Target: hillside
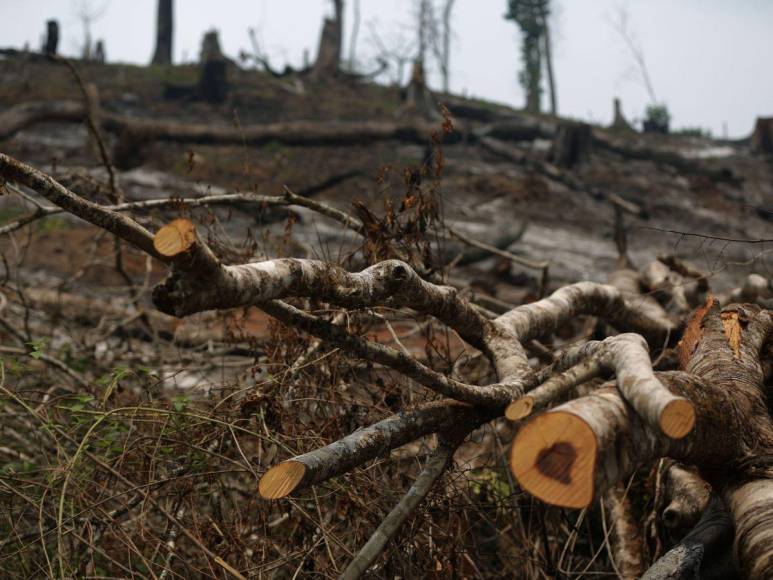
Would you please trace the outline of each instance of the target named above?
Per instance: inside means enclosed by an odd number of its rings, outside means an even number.
[[[685,377],[683,358],[711,359],[711,346],[689,322],[693,309],[720,320],[719,306],[709,296],[769,304],[773,213],[773,163],[747,142],[622,131],[450,95],[433,95],[440,106],[429,113],[405,105],[405,90],[349,79],[321,82],[228,67],[228,97],[219,105],[193,99],[198,67],[76,64],[82,86],[64,64],[17,56],[0,59],[0,151],[7,182],[1,199],[3,416],[2,469],[18,493],[8,493],[0,566],[21,577],[57,571],[63,576],[312,577],[337,577],[419,473],[440,484],[375,561],[377,577],[531,577],[614,573],[616,555],[599,551],[609,538],[604,508],[643,527],[668,504],[656,489],[673,456],[697,463],[712,439]],[[550,497],[546,509],[513,480],[505,455],[520,424],[504,421],[505,368],[526,372],[518,394],[576,368],[580,356],[620,338],[646,360],[646,373],[695,403],[699,419],[691,449],[643,450],[621,499],[615,487],[591,509]],[[753,310],[733,311],[734,352],[716,360],[753,366],[762,389],[771,381],[769,335],[745,334]],[[265,475],[349,434],[354,448],[329,452],[344,466],[280,481]],[[701,509],[670,526],[648,527],[637,557],[649,566],[696,524],[709,500],[705,491]],[[406,409],[436,410],[447,404],[432,430],[409,418],[411,437],[379,443],[369,424],[404,420]],[[579,396],[626,371],[626,361],[605,359],[566,387]],[[578,281],[594,282],[588,303],[535,301]],[[265,262],[274,258],[309,258],[343,266],[339,271],[317,262]],[[726,537],[707,557],[729,563]],[[519,330],[511,336],[496,326],[503,317]],[[240,288],[241,276],[257,280],[258,290]],[[686,355],[677,345],[681,337],[695,348]],[[515,335],[516,347],[496,343]],[[730,335],[723,310],[719,328]]]

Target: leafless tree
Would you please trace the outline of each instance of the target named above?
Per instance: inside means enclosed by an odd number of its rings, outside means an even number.
[[[92,56],[92,39],[91,28],[94,22],[103,16],[109,4],[109,0],[107,0],[101,4],[94,3],[90,0],[73,0],[75,14],[81,22],[83,28],[84,38],[80,52],[81,56],[84,60],[90,60]]]
[[[398,86],[402,84],[405,74],[405,68],[414,58],[416,54],[416,46],[414,42],[407,37],[402,28],[397,31],[390,32],[388,36],[382,37],[380,27],[376,21],[372,21],[368,23],[369,39],[376,49],[377,57],[385,61],[390,64],[390,68],[393,72],[392,83]]]
[[[442,29],[441,38],[442,42],[437,44],[438,49],[437,54],[437,58],[441,74],[443,90],[447,94],[450,90],[450,67],[451,45],[453,32],[451,23],[454,4],[456,0],[445,0],[442,12]]]
[[[353,0],[353,18],[349,49],[348,62],[349,70],[354,71],[356,63],[356,48],[359,32],[361,17],[361,13],[360,0]]]
[[[652,81],[647,66],[643,49],[639,41],[631,27],[629,11],[625,5],[619,5],[609,19],[612,27],[619,36],[630,53],[633,60],[633,72],[637,79],[645,88],[652,105],[658,104],[658,102]]]

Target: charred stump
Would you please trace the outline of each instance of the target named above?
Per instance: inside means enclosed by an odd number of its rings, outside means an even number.
[[[206,33],[203,39],[200,58],[202,65],[197,91],[198,98],[213,104],[222,103],[226,100],[228,92],[227,75],[227,61],[221,50],[217,31],[212,30]]]
[[[424,66],[422,60],[417,60],[413,63],[411,78],[405,92],[405,107],[416,112],[422,117],[427,119],[431,119],[437,115],[433,98],[431,92],[426,84],[426,80]]]
[[[313,79],[320,80],[332,78],[338,75],[342,51],[343,27],[343,0],[333,0],[335,11],[334,18],[325,18],[323,24],[316,61],[313,66],[311,73]]]
[[[57,54],[59,39],[59,25],[57,20],[52,19],[47,21],[45,42],[43,49],[45,54],[52,56]]]
[[[337,27],[334,20],[329,19],[325,19],[322,30],[318,52],[316,60],[312,70],[312,75],[316,80],[331,78],[337,74],[340,57],[340,41],[337,35]]]
[[[751,144],[754,152],[764,154],[773,154],[773,117],[758,117],[756,121],[755,128],[751,138]]]
[[[552,158],[555,163],[561,166],[567,167],[571,167],[588,160],[590,158],[592,147],[592,134],[590,125],[578,122],[564,122],[559,125],[558,130],[554,139],[552,149]]]
[[[158,0],[156,45],[152,60],[152,64],[172,64],[173,19],[173,0]]]
[[[620,98],[616,98],[613,100],[614,114],[613,121],[610,127],[611,130],[621,132],[635,132],[635,131],[623,114]]]
[[[96,43],[94,52],[93,57],[94,62],[100,64],[104,64],[106,61],[106,53],[104,45],[104,41],[100,39]]]

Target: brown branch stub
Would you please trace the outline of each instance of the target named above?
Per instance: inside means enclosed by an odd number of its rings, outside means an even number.
[[[154,248],[162,255],[172,258],[189,250],[196,242],[197,238],[195,225],[190,220],[184,219],[176,219],[159,230],[154,237]]]

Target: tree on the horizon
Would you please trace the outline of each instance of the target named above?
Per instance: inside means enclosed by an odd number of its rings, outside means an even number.
[[[541,108],[543,58],[547,74],[551,99],[551,113],[556,114],[557,108],[555,85],[553,72],[548,19],[550,12],[550,0],[508,0],[508,8],[505,18],[514,21],[518,26],[522,35],[521,45],[522,59],[522,68],[518,76],[519,82],[526,92],[526,109],[531,112],[540,112]]]

